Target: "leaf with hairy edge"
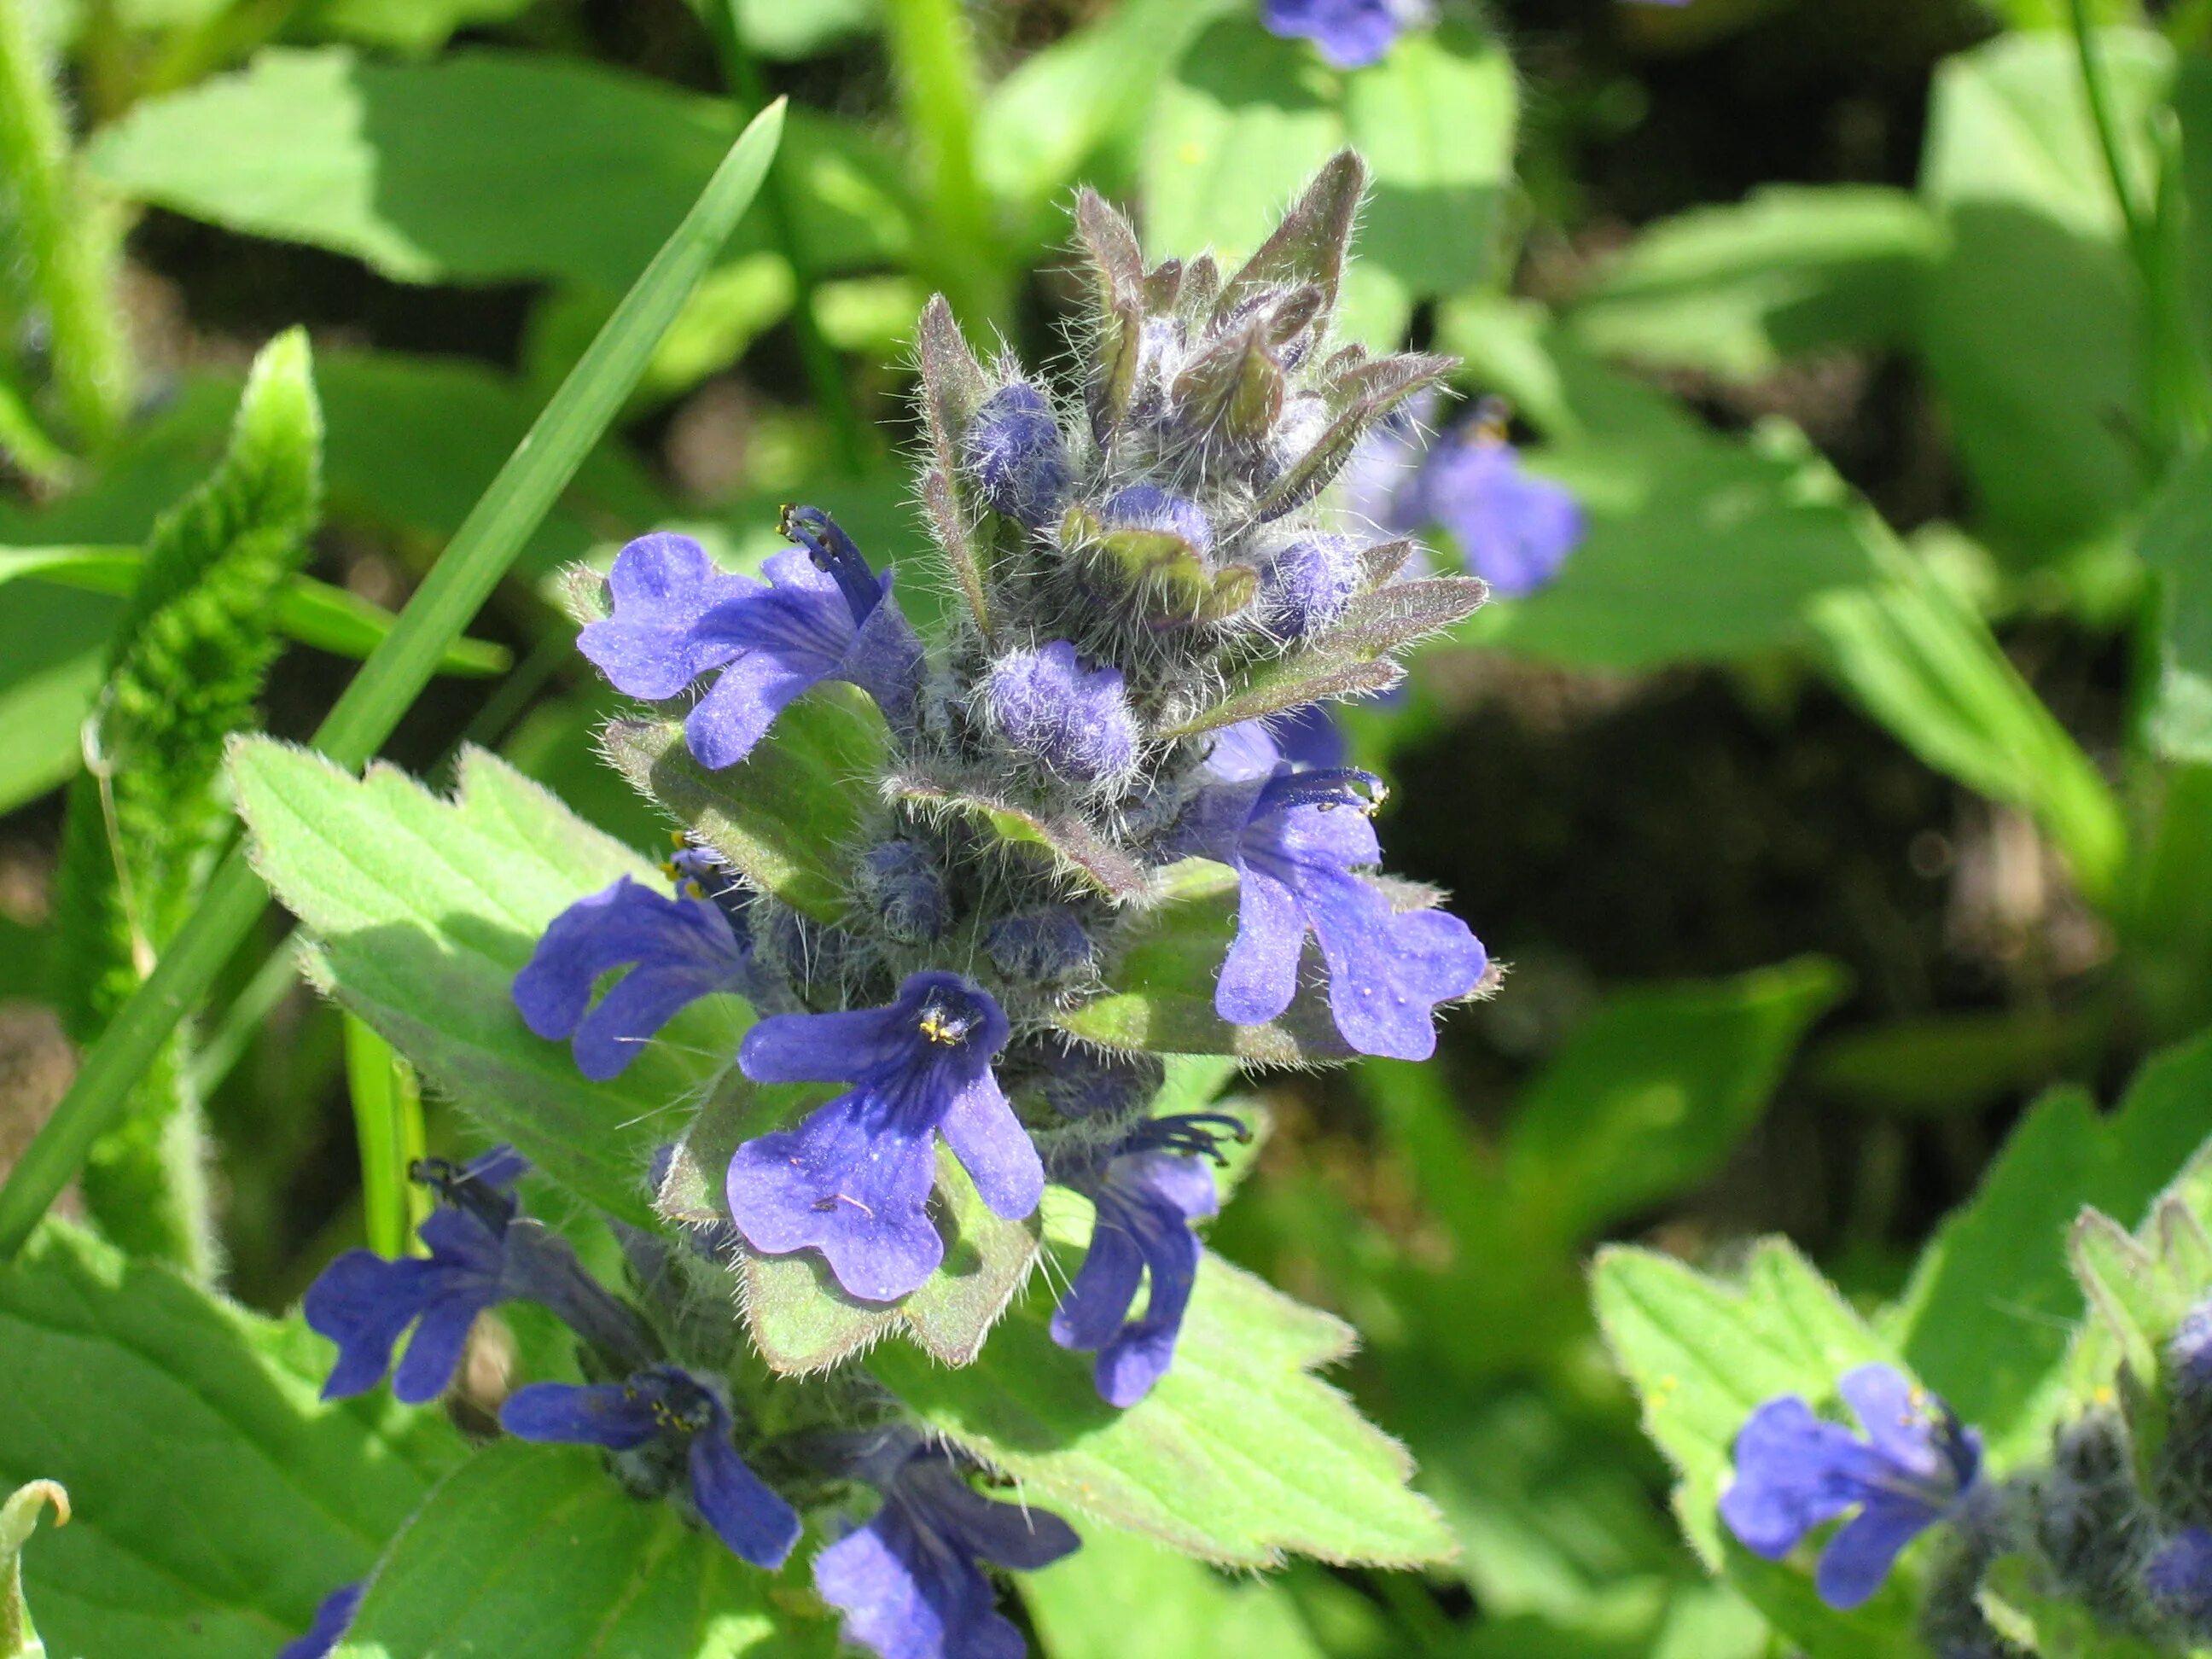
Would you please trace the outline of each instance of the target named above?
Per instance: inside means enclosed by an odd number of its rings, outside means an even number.
[[[915,339],[922,391],[921,407],[933,466],[922,480],[922,493],[939,545],[951,565],[972,614],[988,635],[991,625],[986,585],[990,550],[973,527],[976,513],[962,484],[961,437],[991,389],[989,380],[971,351],[945,297],[939,294],[926,305],[917,324]]]
[[[21,1559],[25,1586],[55,1659],[112,1655],[190,1656],[190,1659],[264,1659],[307,1627],[324,1595],[365,1574],[386,1541],[464,1449],[441,1413],[399,1407],[385,1390],[335,1406],[317,1400],[331,1348],[296,1321],[270,1322],[191,1285],[165,1267],[132,1261],[67,1224],[49,1223],[0,1282],[0,1343],[8,1379],[0,1391],[0,1492],[39,1477],[66,1486],[74,1512],[69,1526],[41,1535]]]
[[[844,1294],[816,1251],[764,1257],[736,1240],[738,1295],[746,1325],[761,1354],[775,1370],[798,1376],[825,1370],[890,1334],[906,1334],[937,1362],[958,1367],[973,1360],[987,1334],[1027,1277],[1036,1256],[1040,1224],[1034,1218],[1006,1222],[985,1207],[958,1160],[939,1147],[934,1216],[946,1243],[945,1263],[922,1286],[896,1304],[866,1303]],[[817,1085],[756,1085],[732,1076],[694,1123],[672,1159],[659,1195],[660,1213],[675,1223],[696,1228],[727,1224],[723,1175],[739,1142],[787,1123],[835,1092]]]
[[[803,1564],[773,1577],[739,1560],[708,1531],[687,1527],[668,1504],[631,1498],[591,1449],[506,1441],[487,1447],[442,1482],[392,1542],[333,1659],[460,1659],[460,1656],[497,1653],[504,1659],[578,1659],[578,1656],[652,1655],[654,1659],[775,1659],[833,1653],[836,1632],[830,1620],[799,1618],[791,1602],[802,1583]]]
[[[310,976],[412,1060],[427,1079],[556,1178],[625,1221],[652,1224],[645,1177],[654,1147],[673,1137],[672,1117],[697,1098],[734,1054],[747,1015],[740,1000],[715,996],[685,1012],[615,1080],[592,1084],[577,1071],[567,1045],[532,1036],[513,1007],[509,988],[550,921],[569,904],[626,875],[658,883],[653,867],[488,753],[464,751],[457,798],[442,799],[395,769],[379,766],[357,781],[312,752],[255,738],[235,746],[230,770],[258,870],[313,935]]]
[[[845,913],[845,890],[839,854],[857,835],[863,803],[854,781],[876,769],[884,746],[884,730],[861,694],[843,687],[823,687],[784,710],[769,734],[745,761],[718,772],[706,770],[690,754],[678,722],[623,719],[610,722],[602,737],[608,760],[637,788],[673,811],[687,829],[760,887],[817,920],[836,922]]]
[[[933,814],[959,814],[1009,844],[1036,850],[1047,857],[1056,872],[1120,902],[1140,896],[1148,890],[1144,867],[1077,817],[1049,814],[1000,798],[973,792],[911,769],[886,776],[882,787],[889,801]]]
[[[1765,1562],[1742,1548],[1718,1522],[1717,1504],[1730,1469],[1735,1437],[1752,1413],[1766,1400],[1794,1393],[1817,1407],[1832,1399],[1839,1376],[1858,1364],[1895,1359],[1811,1266],[1786,1241],[1769,1238],[1756,1247],[1741,1287],[1723,1285],[1668,1257],[1638,1249],[1613,1246],[1600,1252],[1592,1285],[1605,1340],[1642,1401],[1644,1425],[1682,1477],[1674,1496],[1676,1515],[1699,1554],[1812,1659],[1925,1659],[1912,1630],[1913,1596],[1899,1574],[1870,1602],[1853,1613],[1839,1613],[1820,1603],[1809,1575],[1793,1564]]]
[[[974,1365],[950,1371],[897,1345],[872,1353],[868,1367],[931,1427],[1020,1481],[1026,1495],[1228,1565],[1266,1566],[1294,1552],[1337,1562],[1403,1566],[1449,1558],[1455,1546],[1432,1505],[1407,1487],[1411,1465],[1399,1444],[1364,1421],[1342,1395],[1310,1373],[1349,1352],[1354,1334],[1334,1317],[1299,1304],[1217,1256],[1204,1259],[1172,1368],[1142,1402],[1118,1412],[1097,1397],[1091,1357],[1057,1348],[1047,1331],[1056,1285],[1074,1271],[1091,1222],[1088,1202],[1055,1188],[1048,1192],[1047,1225],[1056,1267],[1014,1307]]]

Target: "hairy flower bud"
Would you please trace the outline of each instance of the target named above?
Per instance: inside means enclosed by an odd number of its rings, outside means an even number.
[[[942,873],[931,851],[915,841],[899,837],[872,847],[859,861],[858,871],[864,896],[880,921],[886,934],[897,942],[910,945],[932,942],[943,937],[949,922],[949,908]]]
[[[1126,696],[1122,673],[1110,667],[1085,668],[1069,641],[1056,639],[1038,648],[1009,653],[991,665],[983,698],[993,725],[1010,744],[1062,776],[1083,783],[1125,775],[1133,763],[1139,742],[1139,731]]]
[[[1215,532],[1203,509],[1196,502],[1151,484],[1135,484],[1120,490],[1107,499],[1100,510],[1103,522],[1115,529],[1149,531],[1177,537],[1202,557],[1212,551]]]
[[[994,924],[986,935],[986,948],[994,966],[1010,980],[1045,987],[1062,986],[1091,968],[1096,954],[1094,944],[1079,916],[1066,906],[1054,906],[1008,917]]]
[[[1066,501],[1073,477],[1064,440],[1050,403],[1036,387],[1019,380],[999,390],[985,400],[963,438],[965,463],[986,501],[996,511],[1034,527],[1049,520]]]
[[[1324,630],[1339,620],[1358,589],[1361,576],[1358,550],[1348,538],[1330,534],[1314,534],[1297,537],[1270,555],[1262,568],[1261,591],[1263,616],[1271,632],[1280,639],[1302,639]]]

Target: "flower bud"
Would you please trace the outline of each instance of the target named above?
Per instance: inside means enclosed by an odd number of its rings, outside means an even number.
[[[999,389],[982,403],[963,439],[965,463],[987,502],[998,512],[1033,527],[1045,523],[1058,513],[1072,487],[1072,471],[1062,434],[1049,402],[1034,386],[1018,381]]]
[[[997,969],[1009,979],[1044,987],[1064,985],[1090,969],[1095,959],[1095,947],[1079,917],[1068,907],[1054,906],[1003,919],[991,927],[985,937],[985,946]]]
[[[983,692],[990,719],[1008,742],[1060,775],[1083,783],[1125,775],[1134,763],[1139,739],[1137,722],[1126,697],[1123,676],[1115,668],[1085,668],[1069,641],[1055,640],[1039,648],[1012,652],[994,662]]]
[[[1140,483],[1125,488],[1107,499],[1101,509],[1101,520],[1112,529],[1148,531],[1177,537],[1201,557],[1211,553],[1214,538],[1212,526],[1197,503],[1152,485]]]
[[[1331,627],[1341,617],[1358,587],[1361,574],[1358,548],[1347,537],[1322,533],[1298,537],[1270,555],[1261,568],[1261,596],[1263,617],[1272,634],[1285,640],[1304,639]]]
[[[885,934],[902,944],[924,944],[941,939],[949,923],[949,907],[942,874],[931,852],[916,842],[899,837],[872,847],[860,859],[858,874],[862,894],[881,921]]]

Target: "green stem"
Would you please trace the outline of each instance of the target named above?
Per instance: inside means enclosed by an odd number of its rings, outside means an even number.
[[[635,386],[657,343],[714,259],[757,192],[781,132],[781,102],[757,117],[722,163],[699,199],[557,391],[380,643],[314,734],[314,744],[343,767],[359,767],[373,756],[434,674],[439,659],[480,609]],[[261,915],[269,899],[242,846],[234,846],[219,865],[198,908],[83,1060],[78,1077],[0,1189],[0,1262],[14,1258],[186,1012],[197,1005]]]
[[[0,186],[12,222],[12,240],[24,264],[33,299],[45,314],[51,333],[53,374],[63,412],[79,442],[96,450],[114,436],[129,399],[129,362],[114,292],[118,219],[111,206],[89,200],[76,169],[62,106],[31,37],[24,0],[0,0]]]
[[[887,0],[886,21],[899,94],[909,130],[922,158],[928,201],[927,254],[940,286],[970,332],[1006,327],[1011,307],[1011,289],[1004,275],[992,215],[975,167],[975,116],[981,97],[974,42],[960,0]]]
[[[773,167],[763,190],[763,205],[771,233],[793,275],[792,322],[804,369],[816,400],[828,421],[839,465],[849,477],[863,471],[871,450],[870,434],[861,420],[848,383],[820,323],[817,277],[804,239],[787,164]],[[733,0],[708,7],[708,14],[730,89],[745,111],[759,110],[769,99],[763,70],[745,43]]]

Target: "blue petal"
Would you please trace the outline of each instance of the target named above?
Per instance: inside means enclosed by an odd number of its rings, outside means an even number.
[[[393,1376],[393,1395],[404,1403],[419,1405],[434,1401],[445,1392],[459,1367],[476,1316],[501,1299],[497,1285],[470,1276],[448,1275],[442,1293],[424,1308],[407,1350]]]
[[[1824,1602],[1841,1611],[1863,1605],[1877,1591],[1902,1549],[1938,1518],[1935,1511],[1910,1498],[1878,1495],[1869,1498],[1862,1511],[1837,1532],[1821,1555],[1815,1574],[1816,1588]]]
[[[1135,1238],[1123,1222],[1102,1207],[1096,1220],[1084,1262],[1055,1309],[1049,1327],[1053,1340],[1060,1346],[1081,1352],[1103,1350],[1119,1333],[1140,1287],[1145,1261]]]
[[[679,536],[659,532],[632,542],[617,556],[608,580],[613,615],[583,629],[579,647],[623,694],[657,702],[678,696],[698,677],[728,659],[733,649],[721,640],[701,638],[696,630],[701,617],[734,598],[758,591],[759,585],[748,577],[720,573],[696,543]]]
[[[1287,1008],[1296,994],[1298,966],[1304,947],[1307,924],[1293,892],[1273,874],[1248,865],[1240,871],[1237,929],[1218,978],[1214,1007],[1221,1018],[1233,1024],[1259,1024],[1274,1018]]]
[[[800,1519],[793,1507],[755,1474],[729,1444],[719,1424],[693,1436],[689,1457],[691,1497],[702,1516],[731,1552],[754,1565],[772,1571],[782,1565],[803,1532]]]
[[[1015,1570],[1035,1571],[1048,1565],[1079,1548],[1079,1540],[1063,1520],[1049,1512],[993,1498],[975,1490],[958,1468],[942,1455],[925,1452],[908,1461],[898,1480],[896,1501],[906,1504],[917,1526],[933,1534],[951,1552]]]
[[[321,1392],[324,1399],[349,1398],[374,1388],[389,1369],[392,1350],[434,1290],[433,1264],[419,1259],[390,1261],[366,1249],[356,1249],[336,1258],[307,1289],[301,1305],[308,1326],[339,1346],[338,1358]]]
[[[830,674],[810,659],[796,659],[762,650],[747,652],[726,670],[687,716],[684,728],[686,744],[702,767],[716,771],[736,764],[746,759],[785,708]]]
[[[939,1123],[939,1132],[967,1171],[988,1208],[1006,1219],[1018,1219],[1033,1213],[1041,1200],[1044,1181],[1042,1164],[1032,1141],[988,1066],[954,1095]]]
[[[366,1583],[356,1583],[342,1586],[332,1591],[319,1603],[307,1632],[280,1650],[276,1659],[326,1659],[342,1639],[367,1589]]]
[[[1782,1559],[1816,1526],[1843,1513],[1864,1496],[1871,1455],[1844,1427],[1818,1419],[1801,1398],[1785,1395],[1759,1406],[1739,1433],[1735,1448],[1735,1479],[1718,1504],[1722,1517],[1747,1549],[1769,1559]]]
[[[879,1008],[817,1014],[781,1014],[760,1020],[748,1031],[740,1048],[739,1065],[746,1078],[763,1083],[843,1081],[898,1065],[911,1051],[914,1039],[913,1017],[902,1003]]]
[[[509,1396],[499,1413],[501,1428],[519,1438],[532,1442],[588,1444],[615,1450],[630,1450],[658,1437],[663,1431],[654,1391],[629,1382],[589,1385],[544,1382],[526,1385]]]
[[[1178,1218],[1158,1218],[1141,1238],[1149,1278],[1149,1295],[1145,1316],[1127,1326],[1099,1355],[1094,1374],[1101,1396],[1115,1407],[1127,1408],[1142,1399],[1169,1370],[1194,1283],[1201,1251],[1196,1236]]]

